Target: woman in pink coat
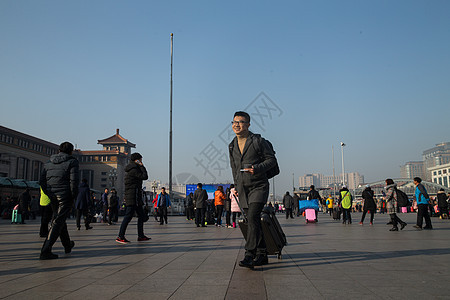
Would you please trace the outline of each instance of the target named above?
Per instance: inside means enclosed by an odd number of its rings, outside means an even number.
[[[236,201],[239,201],[238,196],[238,194],[235,188],[232,188],[231,191],[230,195],[231,203],[232,221],[232,224],[233,228],[236,228],[236,216],[240,217],[241,213],[238,202]]]

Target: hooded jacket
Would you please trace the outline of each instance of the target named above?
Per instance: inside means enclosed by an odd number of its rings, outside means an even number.
[[[369,210],[371,211],[376,209],[376,205],[374,199],[374,194],[373,190],[369,187],[366,187],[362,193],[362,197],[364,200],[364,210]]]
[[[395,182],[394,184],[388,185],[384,188],[386,188],[386,195],[385,199],[386,199],[387,212],[390,214],[396,213],[397,209],[397,195],[396,191],[397,185]]]
[[[55,196],[59,196],[62,198],[73,200],[77,197],[79,180],[79,161],[72,156],[62,152],[51,156],[49,162],[45,163],[40,178],[39,183],[42,188],[43,192],[51,198]]]
[[[126,206],[143,205],[142,198],[142,186],[143,180],[148,180],[148,174],[146,168],[137,164],[134,162],[130,162],[125,168],[125,172],[126,172],[124,181],[125,187],[125,197],[124,201]]]

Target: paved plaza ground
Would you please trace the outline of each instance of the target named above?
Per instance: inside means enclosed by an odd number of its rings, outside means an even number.
[[[305,224],[303,217],[286,220],[283,215],[277,215],[287,235],[289,245],[284,248],[281,261],[274,256],[269,257],[269,265],[251,270],[239,267],[238,263],[244,256],[244,243],[240,230],[214,227],[198,228],[183,217],[169,217],[169,224],[161,226],[151,218],[145,225],[145,232],[153,240],[146,242],[137,242],[136,219],[131,222],[126,237],[133,242],[127,246],[114,242],[120,225],[93,224],[94,229],[77,231],[74,220],[68,220],[69,231],[76,244],[72,253],[66,255],[59,241],[55,244],[54,251],[61,259],[41,262],[38,258],[43,239],[38,236],[38,221],[29,221],[24,225],[12,225],[6,220],[0,220],[0,299],[220,299],[450,299],[450,221],[432,218],[434,231],[417,231],[412,227],[415,223],[416,214],[399,214],[409,225],[401,232],[389,232],[386,224],[389,216],[377,214],[373,226],[358,224],[361,213],[355,213],[353,225],[344,225],[320,213],[318,224]]]

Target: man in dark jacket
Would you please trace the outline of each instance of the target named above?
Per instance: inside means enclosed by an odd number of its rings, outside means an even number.
[[[193,197],[194,205],[196,209],[195,216],[196,226],[199,227],[206,227],[205,223],[205,219],[206,207],[207,206],[206,201],[208,198],[207,192],[206,191],[202,189],[202,183],[198,183],[197,188],[194,193]]]
[[[283,204],[285,209],[286,215],[286,219],[290,218],[293,219],[293,210],[294,202],[293,198],[289,193],[288,191],[287,191],[283,198]]]
[[[108,223],[109,225],[113,225],[116,220],[118,219],[119,203],[119,198],[117,195],[117,191],[114,189],[116,188],[112,188],[108,196],[108,206],[109,214]]]
[[[80,221],[82,213],[84,218],[84,223],[86,230],[92,229],[91,225],[90,227],[91,218],[89,215],[90,198],[91,194],[90,189],[87,183],[87,179],[82,179],[82,181],[79,186],[79,190],[77,198],[75,202],[76,216],[76,221],[77,229],[80,230],[81,226]]]
[[[65,253],[70,253],[74,246],[74,242],[70,240],[69,234],[67,229],[66,218],[70,215],[73,205],[74,200],[77,196],[79,180],[78,181],[79,167],[78,160],[73,157],[72,154],[74,148],[72,144],[68,142],[64,142],[59,147],[59,153],[51,156],[50,161],[45,164],[40,177],[39,183],[43,191],[50,199],[53,212],[53,218],[50,230],[41,250],[40,259],[42,260],[58,258],[58,255],[51,253],[52,247],[59,236],[65,249]]]
[[[137,228],[138,234],[138,241],[146,241],[151,239],[144,235],[143,225],[146,218],[143,207],[142,194],[142,185],[143,181],[148,179],[147,171],[142,162],[142,156],[138,153],[133,153],[130,157],[130,163],[125,168],[125,172],[126,172],[124,181],[125,185],[125,215],[122,222],[116,242],[123,244],[127,244],[131,242],[125,238],[125,233],[128,225],[136,212],[138,216],[138,224]]]
[[[376,205],[374,199],[374,193],[370,186],[366,184],[366,188],[365,188],[362,193],[362,197],[364,200],[363,212],[361,220],[359,224],[362,226],[366,215],[369,210],[371,215],[370,218],[370,225],[373,225],[373,221],[376,208]]]
[[[28,215],[29,207],[29,205],[31,201],[31,197],[28,188],[26,188],[24,192],[19,196],[19,211],[18,213],[22,215],[22,219],[21,224],[25,224],[25,222],[24,222]]]
[[[187,196],[186,201],[186,219],[188,220],[192,220],[194,217],[194,205],[193,198],[193,194],[192,192]]]
[[[108,199],[109,191],[106,187],[104,191],[105,192],[101,195],[101,199],[103,215],[102,221],[103,223],[107,223],[108,221]]]
[[[315,186],[313,185],[311,185],[310,188],[310,190],[307,195],[307,200],[312,200],[317,199],[319,204],[320,206],[322,202],[322,198],[317,190],[315,190]],[[316,211],[316,218],[315,220],[317,223],[318,219],[318,208]]]
[[[244,211],[248,221],[247,239],[245,247],[246,251],[244,259],[238,263],[240,266],[250,268],[268,263],[267,251],[265,242],[262,231],[261,218],[261,213],[267,201],[269,193],[269,183],[266,172],[276,166],[277,162],[273,151],[269,144],[260,136],[249,131],[250,121],[250,117],[248,113],[244,112],[235,112],[232,124],[232,128],[236,136],[229,145],[229,150],[230,162],[234,181],[239,197],[239,201]]]
[[[448,208],[447,197],[445,193],[444,189],[441,188],[437,193],[437,203],[439,210],[441,220],[442,219],[447,219],[448,217]]]

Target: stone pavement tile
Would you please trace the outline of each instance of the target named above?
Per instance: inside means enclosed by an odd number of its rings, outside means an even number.
[[[176,291],[182,284],[184,284],[187,278],[172,278],[158,277],[149,277],[142,280],[132,287],[132,290],[138,292],[147,292],[151,291],[169,293],[169,295]]]
[[[188,299],[209,300],[221,300],[225,299],[225,295],[227,294],[228,285],[200,285],[184,284],[168,299],[173,300],[184,300]]]
[[[70,299],[77,300],[81,299],[86,300],[111,299],[121,294],[129,289],[132,285],[108,285],[93,284],[86,286],[64,296],[60,298],[69,300]]]
[[[103,285],[107,286],[108,285],[133,285],[140,281],[149,276],[149,274],[129,273],[120,272],[116,272],[102,279],[96,281],[95,284]]]
[[[231,273],[219,272],[202,272],[196,271],[190,275],[188,279],[187,279],[185,284],[190,285],[200,285],[211,286],[220,285],[218,286],[224,285],[228,285],[228,283],[231,277]]]
[[[319,291],[313,286],[300,286],[298,287],[294,285],[286,285],[282,283],[276,284],[267,285],[266,289],[267,293],[267,299],[271,300],[286,299],[323,299],[323,297]]]
[[[156,272],[152,273],[149,277],[151,279],[158,278],[177,279],[182,278],[186,279],[190,277],[194,272],[194,270],[187,270],[183,269],[179,270],[162,268]]]
[[[58,299],[63,296],[67,294],[67,292],[60,292],[44,291],[40,291],[38,294],[36,291],[32,290],[27,290],[22,292],[14,294],[8,297],[2,299],[23,299],[44,300],[49,300]]]
[[[164,300],[169,299],[171,293],[154,292],[148,291],[147,292],[141,291],[136,291],[132,288],[128,290],[121,294],[111,299],[120,300],[130,300],[143,299],[160,300]]]
[[[305,275],[301,275],[275,274],[264,272],[263,277],[264,277],[264,281],[266,285],[275,284],[290,285],[303,287],[304,286],[312,286],[311,282]]]

